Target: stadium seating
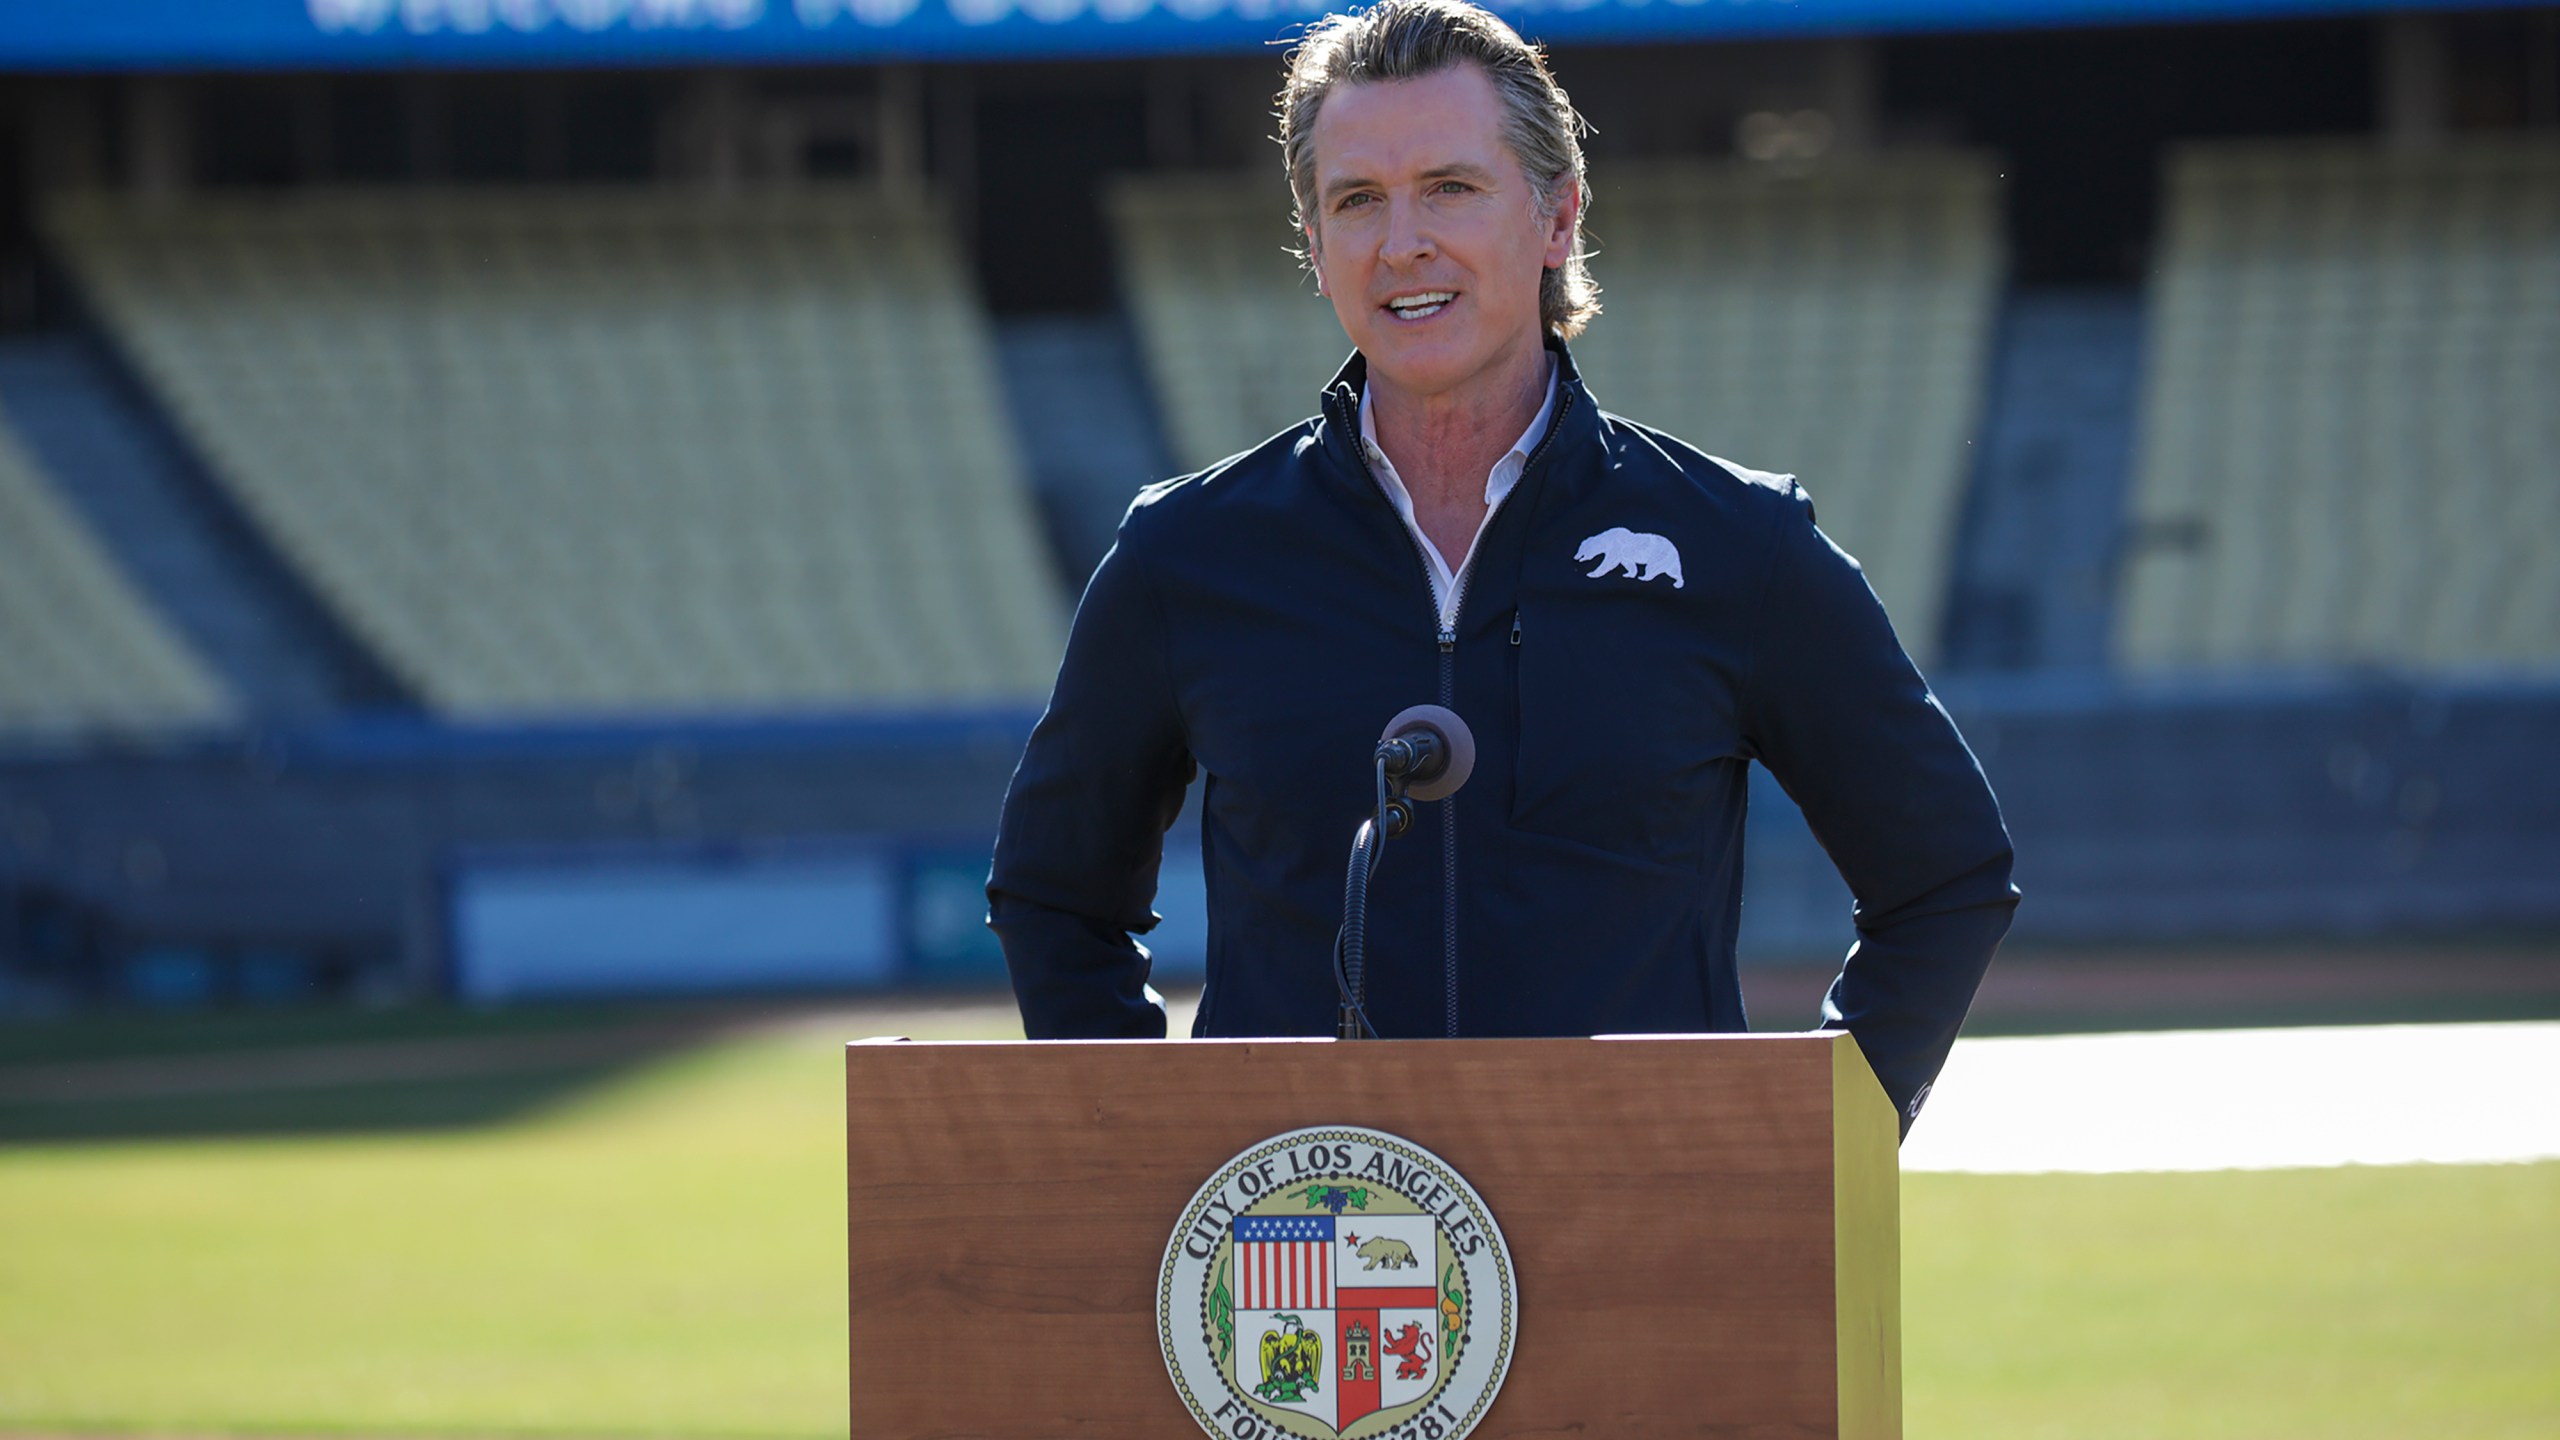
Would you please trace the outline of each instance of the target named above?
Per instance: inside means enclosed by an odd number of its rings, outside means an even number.
[[[1602,169],[1589,222],[1606,310],[1576,345],[1577,358],[1601,403],[1748,466],[1797,473],[1814,494],[1825,530],[1863,561],[1914,654],[1934,652],[2001,266],[1995,167],[1978,156],[1930,153],[1788,173],[1725,165],[1618,162]],[[1285,191],[1278,175],[1127,180],[1113,196],[1126,284],[1182,463],[1202,465],[1303,417],[1347,346],[1338,325],[1287,252]]]
[[[1584,371],[1604,405],[1747,466],[1796,474],[1813,496],[1823,529],[1863,563],[1908,649],[1925,662],[1936,652],[2002,270],[1997,169],[1988,159],[1962,153],[1900,153],[1870,161],[1842,161],[1797,174],[1745,166],[1615,164],[1595,171],[1597,191],[1587,222],[1605,309],[1576,348]]]
[[[108,729],[149,729],[219,721],[232,705],[215,677],[161,621],[77,516],[65,505],[5,423],[0,423],[0,729],[16,739]]]
[[[902,706],[1024,700],[1044,690],[1062,641],[1063,606],[1000,402],[984,322],[966,288],[949,228],[928,204],[870,189],[829,187],[709,199],[674,189],[344,192],[281,197],[210,196],[155,208],[83,196],[54,207],[47,228],[121,343],[245,508],[361,636],[442,713],[476,717]]]
[[[1134,316],[1177,465],[1193,470],[1245,449],[1315,412],[1318,392],[1351,351],[1339,323],[1292,251],[1286,183],[1277,168],[1245,174],[1182,174],[1124,177],[1105,197],[1116,236],[1123,288]]]
[[[2560,660],[2560,145],[2518,139],[2462,142],[2426,152],[2389,152],[2359,142],[2196,145],[2168,165],[2165,242],[2157,271],[2118,655],[2129,669],[2367,665],[2454,669],[2546,669]]]

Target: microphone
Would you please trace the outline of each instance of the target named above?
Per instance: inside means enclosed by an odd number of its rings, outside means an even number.
[[[1440,705],[1419,705],[1400,712],[1387,725],[1375,754],[1389,781],[1400,783],[1404,794],[1418,801],[1437,801],[1457,792],[1471,776],[1477,749],[1470,729],[1460,716]]]
[[[1347,1041],[1375,1034],[1365,1015],[1366,910],[1369,884],[1385,842],[1404,833],[1413,819],[1410,801],[1436,801],[1454,794],[1471,776],[1477,749],[1470,729],[1460,717],[1445,707],[1421,704],[1400,712],[1389,722],[1372,755],[1377,782],[1378,812],[1357,827],[1346,881],[1343,920],[1336,941],[1335,965],[1340,1001],[1336,1038]]]

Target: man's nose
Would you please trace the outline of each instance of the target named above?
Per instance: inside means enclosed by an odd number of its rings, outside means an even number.
[[[1384,256],[1389,262],[1401,265],[1428,258],[1436,253],[1436,241],[1432,236],[1428,216],[1423,206],[1408,200],[1390,200],[1388,222],[1384,243]]]

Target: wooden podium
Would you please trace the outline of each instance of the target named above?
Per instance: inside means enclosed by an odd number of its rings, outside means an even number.
[[[987,1437],[1181,1440],[1203,1433],[1169,1381],[1156,1330],[1156,1283],[1168,1240],[1193,1192],[1240,1151],[1298,1126],[1370,1126],[1414,1141],[1456,1167],[1489,1205],[1516,1262],[1519,1326],[1507,1381],[1474,1434],[1489,1437],[1899,1437],[1900,1395],[1897,1122],[1848,1036],[1814,1034],[1501,1040],[856,1043],[846,1051],[852,1440]]]

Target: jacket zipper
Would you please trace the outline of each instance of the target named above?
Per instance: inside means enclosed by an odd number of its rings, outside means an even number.
[[[1455,801],[1453,795],[1438,802],[1442,810],[1444,895],[1443,918],[1444,1033],[1449,1038],[1459,1037],[1458,885]],[[1457,629],[1473,567],[1473,553],[1454,578],[1451,603],[1444,619],[1434,598],[1434,632],[1440,659],[1438,704],[1455,710],[1455,652]],[[1572,390],[1558,379],[1557,407],[1545,432],[1524,465],[1512,488],[1488,513],[1476,536],[1479,545],[1518,487],[1551,446],[1573,404]],[[1359,440],[1356,412],[1346,423],[1336,394],[1327,392],[1327,404],[1336,424],[1344,426],[1365,476],[1386,498]],[[1398,521],[1422,569],[1426,594],[1434,594],[1432,564],[1413,528]],[[1519,644],[1519,621],[1515,611],[1512,644]]]

